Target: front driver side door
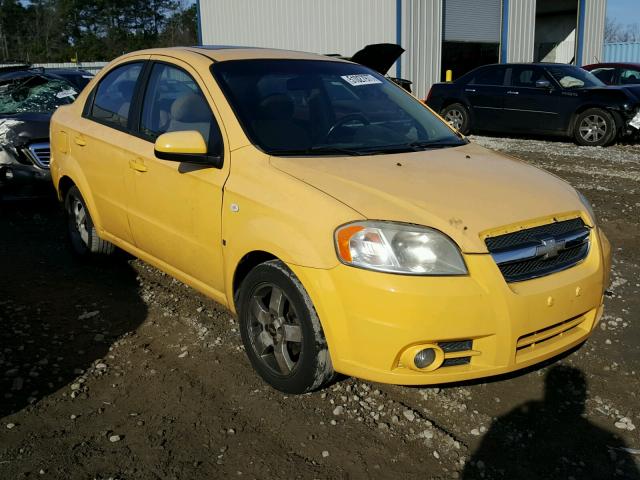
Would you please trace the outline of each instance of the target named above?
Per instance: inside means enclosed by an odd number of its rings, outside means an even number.
[[[160,134],[171,131],[197,130],[202,134],[211,151],[222,151],[223,145],[221,132],[211,107],[212,101],[202,79],[190,66],[171,58],[171,63],[156,61],[152,63],[141,104],[140,123],[140,138],[131,137],[129,144],[129,173],[133,178],[133,190],[129,207],[129,220],[136,246],[179,277],[181,273],[201,284],[205,290],[212,288],[218,292],[223,292],[221,217],[223,187],[229,172],[228,161],[220,168],[161,160],[154,155],[154,141]]]
[[[510,69],[507,83],[509,87],[506,92],[504,108],[504,117],[511,130],[516,131],[561,132],[566,129],[564,112],[568,99],[559,95],[559,91],[552,79],[541,68],[530,65],[516,65]],[[550,87],[536,87],[537,80],[545,80],[550,83]]]

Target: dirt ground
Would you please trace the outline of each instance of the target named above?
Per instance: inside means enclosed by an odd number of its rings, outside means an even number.
[[[102,262],[77,263],[67,251],[62,215],[53,201],[0,200],[0,479],[43,478],[66,479],[335,478],[453,478],[566,479],[640,477],[640,146],[621,145],[603,149],[543,140],[474,137],[475,142],[520,157],[569,181],[589,198],[614,247],[614,268],[603,321],[588,343],[561,358],[508,377],[428,388],[389,386],[344,377],[322,391],[297,397],[283,395],[264,385],[253,372],[242,350],[237,323],[227,311],[170,277],[123,254]]]

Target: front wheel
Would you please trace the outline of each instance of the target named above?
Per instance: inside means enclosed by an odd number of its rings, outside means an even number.
[[[250,272],[242,283],[238,297],[238,306],[240,330],[246,353],[254,368],[263,379],[273,387],[285,393],[300,394],[315,390],[328,383],[333,378],[334,373],[325,337],[318,317],[307,293],[297,277],[280,260],[272,260],[259,265]]]
[[[459,103],[454,103],[444,108],[441,112],[441,116],[454,128],[464,135],[468,134],[470,130],[470,117],[469,110],[463,105]]]
[[[85,202],[78,188],[74,186],[70,188],[65,197],[65,208],[67,223],[68,235],[73,253],[81,257],[85,257],[92,253],[111,254],[115,249],[114,245],[100,238],[98,235]]]
[[[605,110],[597,108],[591,108],[579,114],[576,120],[574,128],[574,138],[579,145],[586,146],[605,146],[612,142],[616,136],[616,125],[613,116]]]

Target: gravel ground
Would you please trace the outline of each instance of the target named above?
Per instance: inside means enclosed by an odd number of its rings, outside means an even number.
[[[588,343],[559,359],[507,377],[434,388],[387,386],[344,377],[324,390],[299,397],[285,396],[264,385],[251,369],[243,351],[235,319],[225,309],[168,276],[123,254],[102,262],[78,263],[67,252],[62,217],[51,201],[0,201],[0,478],[122,479],[269,478],[532,478],[640,478],[640,319],[640,146],[624,145],[601,149],[543,140],[473,137],[480,144],[521,158],[572,182],[594,203],[597,217],[614,245],[614,268],[603,321]]]

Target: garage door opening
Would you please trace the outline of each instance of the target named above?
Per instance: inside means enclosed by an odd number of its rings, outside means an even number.
[[[536,17],[535,36],[534,61],[539,62],[575,63],[578,8],[578,0],[536,0]]]
[[[446,70],[452,70],[454,79],[479,66],[492,63],[497,63],[499,59],[499,47],[501,28],[501,12],[502,4],[501,0],[487,0],[470,2],[466,0],[445,0],[443,14],[442,77],[444,81]]]

